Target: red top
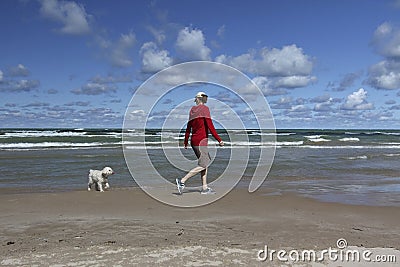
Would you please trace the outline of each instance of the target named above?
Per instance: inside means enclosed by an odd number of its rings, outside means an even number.
[[[204,105],[198,105],[192,107],[190,111],[189,120],[186,130],[184,142],[184,145],[187,146],[190,133],[192,133],[191,138],[191,146],[207,146],[208,142],[208,133],[210,132],[215,139],[219,142],[221,142],[221,139],[217,133],[213,124],[211,118],[210,112],[208,107]]]

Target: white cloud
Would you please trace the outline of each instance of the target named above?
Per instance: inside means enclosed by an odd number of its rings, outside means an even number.
[[[73,93],[79,95],[96,95],[105,94],[114,93],[117,91],[117,87],[114,85],[110,85],[106,84],[94,83],[90,82],[80,88],[72,90],[70,91]]]
[[[176,47],[177,53],[181,60],[210,60],[210,55],[211,51],[205,44],[205,38],[202,31],[197,29],[191,29],[188,27],[186,27],[180,31],[177,38],[176,43]]]
[[[217,36],[221,38],[224,36],[226,30],[226,26],[224,25],[222,25],[222,26],[218,28],[217,32]]]
[[[140,50],[140,54],[142,55],[142,72],[149,73],[154,73],[172,65],[173,61],[173,60],[169,55],[168,51],[164,50],[159,50],[156,44],[152,42],[148,42],[144,44],[143,45]]]
[[[87,14],[83,5],[78,4],[72,1],[43,0],[39,2],[41,2],[41,7],[40,11],[43,16],[63,24],[62,28],[59,30],[63,33],[68,34],[72,34],[77,35],[89,33],[90,31],[89,21],[90,15]]]
[[[303,105],[296,105],[291,107],[290,112],[302,112],[307,111],[310,109],[307,106]]]
[[[40,86],[40,82],[37,80],[29,80],[23,79],[21,80],[17,80],[5,81],[1,83],[0,84],[0,92],[12,92],[16,93],[21,92],[28,92],[33,90]]]
[[[288,93],[285,90],[274,87],[274,86],[271,80],[266,77],[262,76],[258,76],[252,79],[252,80],[263,93],[265,96],[284,95]]]
[[[163,30],[159,30],[151,26],[148,26],[147,28],[154,37],[157,43],[157,44],[161,44],[165,41],[166,37],[166,35],[164,31]]]
[[[272,48],[274,49],[263,48],[259,51],[251,51],[250,53],[246,53],[236,57],[231,57],[224,55],[222,55],[216,58],[217,62],[225,63],[242,70],[242,71],[260,75],[261,76],[276,77],[299,76],[307,76],[311,74],[313,66],[313,62],[311,61],[310,57],[304,54],[303,50],[295,45],[281,47],[283,49]]]
[[[374,33],[374,38],[377,39],[381,38],[385,36],[386,36],[392,32],[392,25],[386,22],[377,27],[379,28],[377,28]]]
[[[396,58],[400,57],[400,29],[394,27],[389,23],[385,22],[378,27],[375,31],[373,37],[372,43],[379,54],[385,57],[390,58]]]
[[[4,77],[4,75],[2,71],[0,69],[0,83],[3,81]]]
[[[386,89],[391,90],[400,88],[400,29],[394,27],[389,23],[385,22],[376,29],[373,36],[372,44],[379,55],[384,56],[384,60],[374,65],[369,68],[368,78],[366,82],[373,87],[377,89]]]
[[[313,64],[309,57],[303,53],[303,50],[295,45],[291,45],[289,46],[285,46],[281,49],[274,48],[270,50],[266,48],[262,49],[261,54],[261,60],[257,66],[257,72],[264,75],[277,76],[309,75],[312,70]]]
[[[134,46],[136,39],[134,34],[133,33],[130,33],[126,34],[122,34],[116,43],[112,45],[111,50],[110,58],[111,62],[114,66],[121,67],[128,67],[132,65],[133,64],[132,60],[130,56],[130,51],[133,46]]]
[[[317,81],[317,78],[314,76],[300,76],[294,75],[296,76],[291,76],[279,78],[274,84],[274,87],[293,88],[304,87],[308,85]]]
[[[328,84],[328,88],[330,88],[334,91],[344,91],[349,88],[353,86],[354,82],[359,78],[361,77],[362,73],[363,72],[359,71],[357,72],[349,73],[345,74],[339,83],[338,87],[336,84],[336,82],[331,82]]]
[[[400,62],[392,60],[386,60],[378,63],[374,65],[369,68],[369,76],[367,82],[375,88],[380,89],[384,89],[391,90],[400,88]]]
[[[101,76],[99,75],[95,76],[90,79],[90,82],[95,83],[101,84],[118,83],[128,83],[132,82],[132,75],[127,74],[119,76],[114,76],[110,74],[106,76]]]
[[[292,88],[304,87],[316,81],[316,77],[311,75],[313,67],[313,63],[311,59],[308,55],[304,54],[303,50],[295,45],[281,47],[283,49],[272,48],[274,49],[263,48],[258,51],[252,51],[235,57],[224,55],[217,56],[214,61],[232,66],[246,73],[258,76],[262,76],[274,79],[273,83],[274,83],[273,87]]]
[[[332,100],[332,99],[329,94],[326,94],[322,95],[315,97],[311,99],[310,100],[311,103],[322,103]]]
[[[225,55],[221,55],[215,58],[215,62],[226,64],[236,68],[244,72],[256,74],[257,73],[256,69],[256,65],[257,63],[255,60],[255,55],[251,53],[246,53],[235,57],[227,56]]]
[[[332,103],[328,102],[324,102],[326,103],[316,103],[316,105],[314,107],[314,111],[319,112],[325,112],[332,111]]]
[[[23,65],[21,64],[19,64],[16,66],[8,68],[7,73],[8,76],[17,77],[26,77],[30,75],[30,71]]]
[[[272,105],[271,106],[272,109],[291,109],[293,101],[292,97],[282,97],[277,100],[271,102]]]
[[[367,91],[366,91],[362,88],[359,89],[359,90],[347,96],[347,98],[345,102],[341,107],[341,109],[346,110],[369,110],[374,109],[374,108],[373,104],[366,101],[367,97]]]
[[[318,96],[311,99],[310,102],[315,103],[316,103],[314,107],[314,111],[319,112],[329,112],[333,110],[333,108],[332,106],[338,101],[334,99],[327,94],[323,94],[325,95]]]

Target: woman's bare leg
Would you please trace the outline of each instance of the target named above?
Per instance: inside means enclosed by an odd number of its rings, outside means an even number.
[[[186,175],[186,176],[181,179],[181,182],[184,183],[190,178],[197,174],[206,170],[206,168],[198,166],[199,167],[196,167],[189,171]],[[203,175],[202,176],[203,178]]]
[[[208,168],[205,169],[201,171],[202,184],[203,190],[206,190],[208,188],[207,183],[207,176]]]

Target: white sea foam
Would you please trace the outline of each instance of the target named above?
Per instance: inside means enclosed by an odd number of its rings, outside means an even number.
[[[64,132],[50,131],[17,131],[13,132],[7,132],[3,135],[0,135],[0,138],[7,138],[24,137],[22,138],[29,137],[56,137],[79,136],[83,136],[87,134],[87,132],[74,132],[68,131]]]
[[[400,154],[396,153],[390,153],[388,154],[384,154],[384,156],[389,157],[399,157],[400,155]]]
[[[378,131],[375,131],[371,132],[366,132],[363,134],[372,135],[390,135],[399,136],[400,134],[399,132],[384,132]]]
[[[323,138],[309,138],[309,141],[314,142],[330,142],[331,140]]]
[[[357,135],[361,133],[355,132],[345,132],[345,135]]]
[[[268,136],[285,136],[296,135],[296,133],[265,133],[259,132],[255,132],[247,135],[253,135]]]
[[[240,142],[225,142],[225,147],[229,148],[246,147],[260,147],[260,148],[277,146],[275,147],[283,147],[300,146],[304,144],[304,141],[282,142],[252,142],[242,141]],[[164,142],[124,142],[123,143],[126,149],[132,149],[149,148],[153,149],[160,148],[178,148],[178,143],[170,141]],[[213,140],[208,141],[209,146],[217,146],[219,143]]]
[[[39,143],[14,143],[0,144],[0,149],[19,149],[40,148],[54,148],[73,147],[96,147],[104,145],[104,143],[93,142],[85,143],[79,143],[59,142],[41,142]]]
[[[279,146],[300,146],[304,144],[304,142],[302,141],[289,141],[285,142],[276,142],[276,145]]]
[[[321,146],[315,145],[305,145],[303,146],[299,146],[299,148],[303,148],[320,149],[400,149],[400,145],[372,145],[358,146],[350,145],[352,146],[347,145],[339,146],[325,146],[319,145]]]
[[[322,137],[324,135],[312,135],[310,136],[304,136],[305,138],[310,139],[318,139]]]
[[[352,160],[356,160],[363,159],[361,160],[367,159],[369,158],[365,155],[361,155],[360,156],[346,157],[345,159]]]
[[[339,139],[339,141],[344,142],[359,142],[360,140],[361,139],[354,137],[350,137],[352,138],[343,138]]]

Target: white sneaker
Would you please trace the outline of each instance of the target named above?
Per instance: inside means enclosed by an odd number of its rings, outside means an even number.
[[[208,186],[208,188],[204,190],[204,188],[201,192],[201,194],[207,195],[210,194],[216,194],[216,192],[210,188]]]
[[[183,189],[185,188],[185,184],[181,182],[181,179],[177,178],[176,181],[177,188],[180,195],[183,193]]]

